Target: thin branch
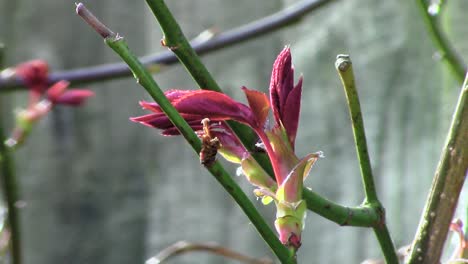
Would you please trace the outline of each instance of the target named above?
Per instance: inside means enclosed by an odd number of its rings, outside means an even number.
[[[307,201],[307,205],[308,209],[329,220],[341,226],[346,226],[369,227],[379,226],[381,221],[381,215],[375,211],[372,207],[365,205],[357,207],[346,207],[333,202],[308,189],[304,188],[303,191],[303,199]]]
[[[249,264],[273,264],[272,260],[265,258],[259,259],[250,257],[239,253],[227,248],[217,245],[213,243],[195,243],[184,241],[180,241],[164,249],[157,255],[149,259],[144,263],[149,264],[159,264],[165,262],[174,257],[178,256],[182,254],[190,253],[199,251],[221,256],[231,259],[236,260],[242,263]]]
[[[442,253],[442,251],[463,184],[468,174],[468,73],[464,81],[446,141],[432,184],[429,196],[414,239],[411,252],[409,256],[408,264],[423,263],[438,263]]]
[[[129,49],[124,39],[117,34],[116,36],[105,38],[105,43],[117,53],[127,64],[133,72],[138,83],[145,88],[150,95],[155,100],[171,121],[179,130],[198,155],[202,147],[200,141],[194,132],[172,105],[149,73]],[[280,242],[273,231],[268,225],[252,203],[239,186],[225,170],[219,162],[215,162],[212,166],[207,168],[210,172],[238,204],[276,255],[283,263],[295,263],[295,261],[286,248]],[[85,9],[84,4],[77,4],[77,13],[80,14],[80,9]],[[83,17],[83,19],[90,19],[90,17]]]
[[[11,151],[4,143],[6,139],[1,120],[0,123],[0,157],[1,177],[4,196],[6,201],[8,210],[7,215],[7,221],[11,234],[10,243],[12,255],[12,264],[22,264],[22,258],[20,230],[20,222],[18,208],[16,204],[19,200],[18,187],[15,173],[14,162]],[[3,67],[4,49],[3,44],[0,43],[0,71]]]
[[[218,34],[210,40],[204,42],[192,43],[195,51],[200,55],[205,54],[262,36],[274,31],[278,30],[298,21],[309,13],[318,9],[328,3],[335,0],[304,0],[272,15],[265,17],[253,22],[225,32]],[[76,85],[131,76],[131,72],[124,63],[109,64],[63,71],[51,72],[49,79],[49,83],[54,83],[60,80],[65,80],[70,81],[72,85]],[[171,65],[178,62],[177,57],[171,52],[167,51],[158,54],[143,57],[139,60],[148,67],[158,65]],[[8,78],[0,76],[0,91],[19,89],[24,86],[23,80],[16,78]]]
[[[353,133],[355,141],[355,145],[360,166],[363,185],[365,189],[366,203],[379,203],[376,190],[369,156],[368,152],[363,119],[358,95],[357,91],[352,67],[352,63],[348,55],[338,55],[335,66],[342,82],[346,96],[347,102],[352,124]]]
[[[429,7],[428,1],[424,0],[418,0],[416,1],[427,28],[433,41],[437,48],[443,60],[454,74],[457,80],[462,83],[464,78],[467,67],[463,60],[457,53],[455,49],[445,35],[441,29],[439,21],[440,14],[436,12],[432,14],[429,11]],[[443,5],[440,2],[439,5]]]
[[[335,66],[342,82],[346,96],[349,111],[351,119],[356,150],[360,166],[361,174],[366,197],[364,204],[368,205],[376,211],[381,217],[380,225],[374,226],[374,232],[379,242],[387,263],[398,263],[398,258],[385,221],[385,212],[383,207],[378,199],[376,190],[369,156],[368,152],[364,126],[361,109],[353,72],[351,58],[347,55],[338,55]]]

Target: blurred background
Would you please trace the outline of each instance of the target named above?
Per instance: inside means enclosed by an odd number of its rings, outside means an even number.
[[[415,1],[341,0],[328,5],[308,15],[298,23],[269,35],[204,56],[203,61],[227,94],[245,102],[240,87],[245,86],[267,92],[272,64],[276,56],[285,45],[290,45],[297,76],[304,74],[301,120],[296,144],[298,156],[321,150],[325,155],[313,169],[305,184],[331,200],[350,206],[359,205],[364,198],[344,94],[334,67],[336,54],[349,53],[353,61],[379,196],[387,210],[387,221],[397,247],[409,244],[413,238],[443,145],[460,86],[437,57]],[[96,94],[85,107],[77,109],[58,107],[38,125],[24,146],[16,154],[17,175],[24,207],[21,211],[22,237],[25,263],[45,264],[56,263],[76,263],[125,264],[142,263],[165,247],[180,240],[215,242],[251,256],[272,256],[270,251],[237,205],[199,163],[196,155],[182,139],[161,137],[158,131],[129,122],[129,117],[143,114],[138,104],[138,100],[151,99],[131,77],[88,85]],[[0,39],[7,47],[6,62],[10,65],[37,58],[47,60],[54,71],[120,61],[117,57],[75,13],[74,1],[0,0]],[[377,242],[371,229],[341,227],[309,211],[303,238],[303,245],[298,255],[299,263],[359,263],[365,259],[382,257]],[[175,0],[167,2],[188,37],[193,38],[206,29],[214,27],[222,32],[276,12],[298,1],[284,0]],[[144,1],[109,0],[83,1],[104,22],[127,39],[130,47],[140,56],[165,50],[160,45],[161,34],[158,24]],[[450,1],[446,6],[443,22],[452,41],[467,60],[468,42],[465,12],[468,1]],[[154,77],[163,88],[197,89],[196,85],[180,64],[166,68]],[[1,117],[11,123],[14,108],[28,104],[26,92],[17,92],[5,96]],[[219,257],[196,253],[174,259],[171,263],[233,263]],[[255,201],[251,186],[241,177],[233,176],[272,224],[274,217],[274,206],[266,207]],[[466,216],[467,200],[462,195],[459,215]],[[228,164],[230,171],[235,175],[235,166]]]

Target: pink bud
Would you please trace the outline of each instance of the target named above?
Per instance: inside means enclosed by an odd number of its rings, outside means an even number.
[[[63,80],[56,83],[47,90],[46,94],[48,100],[55,104],[61,104],[73,106],[78,106],[82,104],[87,98],[94,95],[94,92],[84,89],[75,89],[67,91],[68,85],[69,87],[69,82]]]
[[[33,60],[18,65],[15,69],[15,72],[18,77],[22,78],[26,86],[29,88],[31,97],[31,104],[32,104],[38,101],[40,96],[47,90],[49,69],[48,65],[45,61],[41,60]]]
[[[51,86],[46,92],[47,97],[50,101],[54,102],[55,101],[61,96],[64,94],[69,85],[69,82],[65,81],[61,80],[63,81],[60,81]]]
[[[86,89],[72,89],[74,90],[65,91],[60,97],[56,98],[53,102],[57,104],[60,104],[72,106],[79,106],[85,102],[89,97],[94,96],[94,92]]]

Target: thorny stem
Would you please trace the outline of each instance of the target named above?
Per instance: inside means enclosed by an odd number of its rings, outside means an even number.
[[[398,258],[385,221],[385,212],[383,207],[378,199],[372,172],[370,160],[368,152],[364,126],[359,99],[355,83],[351,60],[348,55],[338,55],[335,64],[335,66],[342,82],[346,97],[352,124],[353,132],[361,173],[366,198],[364,203],[367,204],[377,212],[381,217],[380,225],[374,226],[373,228],[382,250],[387,263],[398,263]]]
[[[137,81],[141,85],[142,85],[161,107],[165,113],[170,119],[181,133],[198,153],[201,149],[201,142],[190,127],[167,99],[162,91],[148,72],[144,68],[135,56],[129,51],[125,41],[122,37],[115,33],[98,20],[81,2],[76,5],[76,11],[78,15],[102,36],[108,36],[104,37],[105,43],[108,45],[117,53],[122,57],[122,54],[127,55],[122,59],[127,63],[128,67],[132,70]],[[94,25],[100,25],[97,27]]]
[[[429,7],[428,1],[424,0],[418,0],[416,1],[431,37],[439,52],[443,60],[454,74],[457,80],[462,83],[467,68],[462,58],[458,55],[456,51],[450,42],[442,31],[439,21],[440,14],[435,14],[431,15],[428,11]]]
[[[162,0],[147,0],[148,4],[157,18],[164,33],[164,42],[169,47],[178,47],[172,50],[181,60],[181,61],[187,68],[191,67],[195,67],[199,70],[191,70],[192,76],[202,89],[209,89],[217,91],[221,91],[219,87],[199,59],[197,55],[193,50],[189,51],[191,49],[185,36],[167,7]],[[375,220],[380,218],[373,210],[369,210],[364,207],[351,208],[342,206],[329,201],[308,189],[303,188],[303,196],[309,209],[323,216],[332,221],[341,225],[366,226],[374,226],[379,223]],[[246,148],[253,153],[255,158],[264,169],[272,176],[274,175],[268,156],[264,154],[255,153],[254,147],[256,140],[253,134],[246,132],[248,131],[243,125],[233,122],[229,122],[229,124]]]
[[[416,233],[408,259],[408,264],[423,263],[437,263],[440,259],[449,228],[459,197],[464,182],[468,173],[468,73],[463,83],[458,101],[446,141],[432,184],[428,199]]]
[[[14,162],[11,151],[6,145],[5,142],[6,138],[3,129],[3,125],[0,120],[0,156],[1,178],[4,196],[6,201],[8,210],[7,215],[7,221],[11,234],[10,239],[10,243],[12,255],[12,264],[22,264],[22,258],[20,238],[20,222],[18,208],[16,204],[19,200],[19,193],[15,173]],[[3,67],[4,49],[3,44],[0,42],[0,71]]]
[[[271,15],[233,29],[217,34],[209,40],[195,43],[191,43],[194,50],[200,55],[209,53],[244,42],[249,40],[254,39],[280,29],[297,22],[306,15],[315,10],[335,0],[303,0],[285,9]],[[88,83],[131,76],[131,72],[125,63],[115,63],[63,71],[59,71],[50,73],[49,78],[49,83],[54,83],[60,80],[67,80],[74,86],[80,84]],[[174,64],[179,61],[172,52],[167,51],[158,54],[141,57],[140,61],[149,68],[153,68],[158,65],[163,65],[165,66]],[[18,78],[2,78],[0,75],[0,91],[6,91],[24,87],[24,81]]]
[[[158,104],[171,121],[179,130],[198,155],[201,149],[201,143],[197,136],[186,122],[172,105],[149,73],[129,49],[124,39],[117,34],[105,38],[105,43],[111,48],[128,64],[139,84],[143,86]],[[273,231],[268,225],[252,203],[239,186],[225,170],[219,162],[215,162],[212,166],[207,168],[215,178],[225,189],[238,204],[256,228],[259,233],[279,259],[284,263],[296,263],[294,258],[278,239]],[[98,20],[93,16],[85,16],[86,12],[81,11],[87,8],[80,2],[77,6],[77,13],[86,21],[91,25],[87,20],[94,19]]]
[[[203,252],[207,252],[212,254],[239,261],[239,262],[247,264],[272,264],[273,262],[267,258],[263,258],[259,259],[250,257],[239,253],[227,248],[217,245],[213,243],[195,243],[184,241],[180,241],[164,249],[155,256],[147,260],[144,264],[159,264],[167,261],[172,258],[185,253],[189,253],[197,251]]]

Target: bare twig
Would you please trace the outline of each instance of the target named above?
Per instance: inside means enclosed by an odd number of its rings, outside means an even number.
[[[284,27],[298,21],[307,14],[318,9],[326,4],[335,0],[304,0],[290,7],[276,13],[253,22],[219,34],[205,42],[196,42],[191,44],[199,55],[205,54],[227,47],[249,40],[256,38]],[[64,71],[60,71],[52,72],[49,77],[49,83],[54,83],[60,80],[67,80],[73,85],[88,83],[131,76],[131,72],[124,63],[114,63]],[[140,58],[140,61],[146,66],[153,66],[156,64],[170,65],[178,63],[176,56],[170,51],[160,53]],[[0,77],[0,91],[19,89],[25,86],[22,79],[16,78]]]
[[[222,256],[230,259],[237,260],[242,263],[249,264],[273,264],[272,260],[265,258],[258,259],[243,255],[230,249],[220,246],[214,243],[195,243],[184,241],[180,241],[164,249],[157,255],[149,259],[144,263],[149,264],[157,264],[162,263],[174,257],[178,256],[182,254],[196,252],[205,252],[216,255]]]

